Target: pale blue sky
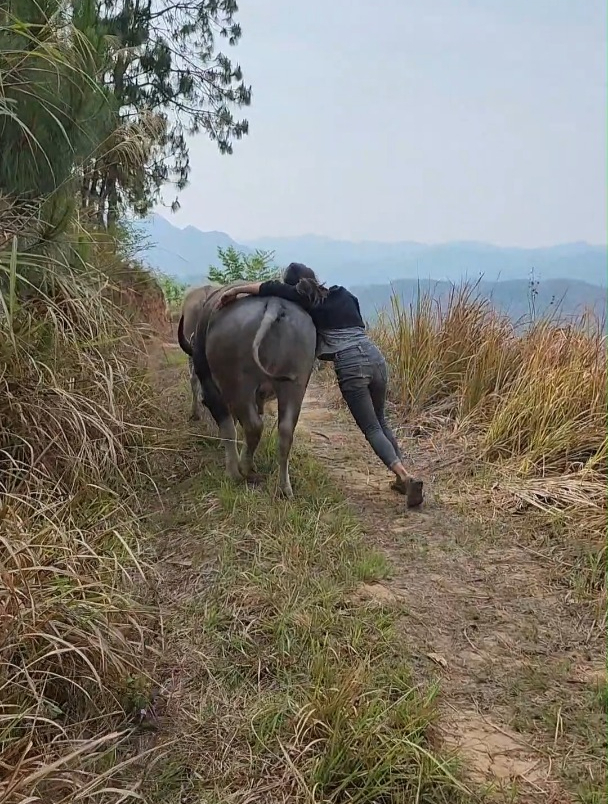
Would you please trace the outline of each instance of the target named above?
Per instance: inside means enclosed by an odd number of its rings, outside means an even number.
[[[606,0],[382,0],[308,0],[303,4],[282,0],[241,0],[242,42],[232,51],[253,87],[249,137],[236,144],[234,156],[223,158],[204,136],[191,140],[192,173],[190,186],[180,197],[182,208],[171,222],[228,232],[238,240],[263,235],[319,234],[338,238],[418,241],[481,240],[503,245],[535,246],[575,240],[606,243]]]

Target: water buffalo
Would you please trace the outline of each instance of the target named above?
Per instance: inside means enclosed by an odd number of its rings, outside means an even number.
[[[263,430],[262,412],[265,399],[276,397],[278,405],[279,466],[279,485],[282,492],[290,499],[293,495],[289,474],[289,458],[294,432],[315,359],[316,331],[310,316],[295,304],[278,298],[249,296],[220,309],[218,305],[223,288],[213,287],[195,307],[195,326],[190,322],[187,329],[184,314],[178,324],[178,338],[180,346],[192,359],[194,371],[202,387],[203,400],[217,424],[225,444],[226,470],[232,479],[253,478],[253,461]],[[245,444],[239,458],[236,448],[235,419],[241,424],[245,437]]]

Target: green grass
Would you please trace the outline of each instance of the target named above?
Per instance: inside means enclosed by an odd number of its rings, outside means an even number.
[[[251,490],[225,481],[220,450],[199,445],[189,453],[191,471],[168,492],[159,534],[159,573],[176,556],[187,565],[185,572],[175,571],[163,586],[167,659],[158,673],[173,682],[176,700],[166,702],[176,743],[164,759],[150,793],[153,802],[257,802],[286,801],[351,803],[457,802],[474,800],[461,781],[455,761],[440,758],[433,734],[436,688],[420,689],[412,681],[395,628],[396,609],[359,600],[355,592],[361,584],[380,580],[388,570],[385,560],[367,547],[358,525],[318,464],[303,452],[296,452],[292,470],[297,486],[297,500],[288,503],[276,497],[275,445],[272,437],[262,443],[257,467],[270,478],[265,486]]]
[[[556,768],[567,783],[569,789],[577,792],[603,789],[607,743],[605,729],[606,707],[606,681],[576,681],[576,663],[572,660],[550,658],[541,663],[524,662],[512,676],[508,694],[514,702],[511,726],[516,730],[540,739],[553,756]],[[552,738],[550,746],[545,739],[548,733]],[[579,687],[578,694],[573,695],[573,687]]]

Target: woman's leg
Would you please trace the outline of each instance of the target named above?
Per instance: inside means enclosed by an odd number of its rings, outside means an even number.
[[[339,385],[342,395],[357,425],[376,454],[388,468],[399,462],[400,458],[394,446],[385,434],[376,414],[369,387],[373,374],[373,368],[363,354],[358,350],[348,350],[348,354],[340,355],[336,361],[335,367]]]
[[[395,436],[385,418],[385,408],[387,395],[388,373],[385,359],[378,350],[378,356],[375,362],[373,375],[369,388],[375,413],[385,435],[392,444],[399,459],[397,463],[390,467],[396,476],[396,481],[391,487],[396,491],[406,496],[408,507],[416,507],[423,502],[423,482],[412,477],[406,469],[403,463],[403,457]]]
[[[379,459],[397,476],[397,482],[401,484],[397,489],[406,495],[409,508],[420,505],[422,501],[422,482],[413,479],[403,465],[400,452],[394,435],[384,420],[382,403],[382,422],[378,415],[371,389],[373,385],[378,405],[382,396],[386,397],[386,379],[382,379],[380,360],[384,363],[381,354],[367,354],[358,348],[339,354],[335,362],[335,367],[341,393],[355,421]]]
[[[396,454],[401,461],[403,456],[395,436],[385,417],[385,407],[387,395],[387,381],[388,377],[384,358],[380,364],[375,366],[369,388],[376,416],[385,435],[392,444]]]
[[[385,465],[392,470],[393,466],[400,463],[400,458],[393,443],[387,437],[376,415],[367,381],[362,379],[343,380],[340,384],[340,390],[354,420],[376,454]]]

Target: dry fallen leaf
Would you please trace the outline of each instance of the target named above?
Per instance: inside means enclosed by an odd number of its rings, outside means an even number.
[[[446,659],[442,656],[438,654],[434,653],[427,653],[427,658],[438,664],[444,668],[447,668],[448,664]]]

